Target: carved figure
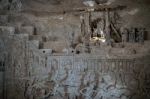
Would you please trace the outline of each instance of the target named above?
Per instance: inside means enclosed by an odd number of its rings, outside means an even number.
[[[138,37],[138,42],[143,43],[144,43],[144,38],[145,28],[139,28]]]
[[[129,35],[129,42],[130,42],[134,43],[136,38],[135,35],[135,28],[131,28]]]

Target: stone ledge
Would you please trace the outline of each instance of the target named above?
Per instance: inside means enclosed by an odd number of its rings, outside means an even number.
[[[14,35],[15,31],[15,27],[7,26],[0,26],[0,31],[3,31],[1,32],[6,33],[10,35]]]

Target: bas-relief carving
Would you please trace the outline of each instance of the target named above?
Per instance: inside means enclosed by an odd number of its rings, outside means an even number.
[[[52,65],[51,70],[55,72],[51,72],[52,77],[51,77],[54,82],[56,83],[52,92],[57,96],[59,92],[61,95],[65,95],[64,93],[68,94],[68,98],[69,96],[71,99],[82,94],[85,99],[92,99],[94,93],[96,93],[95,98],[96,99],[99,97],[103,97],[108,98],[112,96],[110,95],[114,95],[115,98],[113,99],[116,99],[120,97],[130,97],[130,95],[128,94],[130,92],[127,88],[128,86],[139,86],[135,83],[137,83],[137,81],[133,79],[134,78],[130,75],[125,74],[121,73],[119,75],[116,71],[116,75],[115,73],[113,73],[110,75],[108,74],[102,75],[101,72],[98,76],[99,82],[101,84],[97,84],[99,87],[97,89],[100,87],[100,89],[95,91],[94,89],[93,91],[95,84],[96,86],[95,81],[95,73],[92,71],[86,71],[85,73],[81,73],[85,75],[83,79],[83,85],[86,87],[80,88],[81,83],[82,83],[81,79],[83,76],[84,75],[79,75],[80,73],[77,73],[72,70],[67,70],[69,69],[63,68],[58,68],[59,60],[60,62],[60,66],[67,66],[72,65],[70,58],[69,59],[60,57],[56,59],[52,59],[50,64]],[[77,63],[79,64],[81,60],[77,59],[73,61],[75,62],[79,62]],[[117,63],[119,67],[119,65],[123,65],[123,63],[119,62],[118,63]],[[132,82],[131,85],[126,82],[129,82],[130,80],[130,83],[132,79]],[[112,74],[114,74],[114,79],[113,77],[112,79]],[[129,95],[128,96],[123,94],[127,94]],[[77,91],[80,90],[80,93]],[[104,63],[106,67],[106,65],[104,62],[103,65]],[[120,69],[116,70],[119,71]],[[117,68],[115,69],[119,68],[118,66]],[[85,90],[84,91],[84,92],[81,91]],[[133,89],[132,90],[135,88],[133,87]],[[66,69],[66,71],[64,70]],[[130,77],[131,79],[129,79]],[[131,91],[132,93],[133,91]],[[125,92],[129,92],[127,93]],[[129,64],[130,66],[130,63]],[[59,69],[61,70],[58,70]],[[105,89],[102,89],[103,88]],[[73,90],[75,91],[72,91]]]
[[[46,68],[47,68],[49,73],[48,80],[45,79],[43,84],[42,86],[44,86],[48,89],[43,88],[39,88],[40,92],[40,97],[47,97],[49,93],[49,99],[50,99],[50,97],[61,97],[61,99],[67,96],[64,95],[67,95],[70,99],[74,99],[75,97],[79,97],[80,95],[85,99],[98,99],[102,97],[104,98],[113,99],[111,98],[117,99],[121,99],[121,97],[126,97],[126,99],[127,99],[136,93],[138,96],[138,92],[134,92],[133,90],[139,90],[139,88],[143,85],[139,85],[140,81],[141,78],[137,78],[132,77],[136,75],[127,74],[129,69],[130,69],[131,61],[126,60],[122,61],[123,60],[116,61],[118,60],[107,61],[106,60],[107,64],[103,61],[99,59],[84,59],[78,58],[70,59],[73,57],[69,58],[67,56],[65,57],[51,57],[47,59],[48,63]],[[94,66],[103,66],[100,72],[93,72],[97,70],[98,69],[91,71],[91,70],[87,68],[89,63],[88,62],[92,63],[89,65]],[[74,70],[70,69],[71,64],[72,65],[77,66],[77,65],[82,67],[86,70],[83,72],[82,70],[78,71],[79,70],[76,71],[74,67]],[[28,88],[29,92],[25,92],[28,93],[28,96],[33,97],[38,97],[36,93],[30,94],[34,92],[30,92],[31,89],[36,91],[39,89],[33,88]],[[127,73],[125,72],[117,72],[123,69],[127,69]],[[50,90],[45,94],[43,93],[47,90]],[[108,69],[104,67],[109,66],[111,67]],[[114,69],[112,64],[116,64]],[[127,67],[123,67],[124,64],[125,66],[130,65]],[[34,82],[39,83],[39,80]],[[102,71],[108,71],[106,72],[101,73],[103,72]],[[138,74],[141,75],[140,77],[142,76],[142,74]],[[52,85],[52,81],[53,83],[53,88]],[[132,82],[130,83],[127,82]],[[128,86],[133,86],[131,87]],[[53,96],[50,95],[55,95]]]
[[[98,59],[86,59],[69,57],[68,56],[64,57],[50,57],[53,59],[48,59],[48,63],[50,60],[50,62],[47,67],[42,67],[44,63],[45,62],[41,59],[40,59],[35,55],[34,54],[33,60],[36,64],[36,67],[39,68],[50,68],[49,75],[49,79],[53,81],[55,83],[51,93],[52,93],[57,96],[58,92],[62,94],[62,95],[66,95],[63,93],[67,93],[70,98],[72,98],[78,96],[82,94],[85,99],[88,99],[94,97],[92,96],[95,92],[95,98],[96,99],[96,97],[107,97],[110,95],[115,95],[116,98],[121,97],[121,93],[125,93],[118,89],[114,88],[112,92],[112,88],[109,92],[109,88],[107,89],[108,86],[115,86],[119,87],[120,86],[118,85],[123,86],[122,83],[123,82],[125,83],[130,81],[131,80],[133,80],[131,76],[131,75],[123,77],[125,76],[122,74],[118,75],[117,73],[119,71],[124,68],[128,70],[130,69],[131,64],[128,60],[124,61],[120,60],[112,60],[112,64],[111,61],[107,61]],[[116,72],[116,75],[115,76],[117,80],[116,81],[119,81],[120,81],[120,79],[126,80],[119,83],[119,84],[115,85],[114,84],[115,81],[112,81],[112,75],[97,75],[100,82],[99,83],[101,84],[95,84],[96,79],[95,81],[96,76],[94,72],[95,71],[98,70],[92,67],[100,68],[101,71],[97,73],[107,73],[111,70],[110,69],[105,67],[115,67],[110,71],[112,71]],[[83,73],[79,73],[72,69],[72,66],[75,66],[74,69],[80,68],[84,67],[83,68],[87,70]],[[21,63],[17,63],[19,69],[16,71],[20,71],[20,69]],[[37,91],[39,87],[39,86],[36,87],[38,88],[33,88],[32,91]],[[40,88],[43,94],[46,89]],[[35,93],[31,95],[28,96],[32,97],[34,94],[36,98],[36,95],[38,94]],[[32,90],[29,88],[27,93],[34,93],[29,91]],[[94,88],[95,85],[97,85],[98,86],[96,91]],[[83,83],[83,88],[80,88],[82,81]],[[37,82],[37,86],[39,82],[38,80],[36,81],[35,82],[35,86]],[[114,93],[114,91],[119,93],[119,95],[116,95],[116,93]],[[123,64],[129,67],[124,67],[122,66]],[[44,86],[46,85],[44,83],[40,83]],[[128,86],[134,86],[132,85],[125,85]],[[90,71],[92,70],[90,69],[94,69],[94,71]],[[131,78],[130,80],[128,80],[130,76]],[[81,82],[81,78],[83,78],[83,81],[82,80]],[[45,82],[49,83],[45,80],[44,82]],[[134,83],[137,81],[132,81]],[[45,86],[49,88],[50,90],[49,86]],[[102,93],[106,93],[102,95],[101,96]],[[125,89],[122,91],[126,90],[128,89]],[[98,88],[99,88],[101,89],[98,90]],[[42,72],[40,71],[39,71],[37,72]],[[19,83],[17,80],[16,83],[18,82]],[[84,92],[82,91],[85,90]],[[79,92],[80,89],[80,93]]]
[[[148,82],[147,78],[145,76],[145,72],[144,72],[146,67],[144,68],[140,66],[142,64],[136,64],[131,60],[116,59],[112,60],[108,60],[93,58],[82,57],[68,56],[52,56],[48,57],[47,61],[47,65],[45,65],[45,59],[41,57],[38,57],[35,52],[34,54],[36,55],[30,55],[33,56],[33,64],[35,65],[31,65],[34,70],[29,71],[34,75],[30,76],[30,78],[26,83],[25,88],[27,89],[24,89],[24,83],[20,83],[20,81],[22,82],[25,80],[15,80],[15,85],[18,85],[18,89],[16,86],[16,90],[18,90],[22,87],[25,91],[25,97],[31,99],[33,99],[33,97],[39,98],[40,97],[44,98],[46,97],[50,99],[53,97],[59,97],[59,99],[65,98],[68,97],[71,99],[73,99],[80,96],[84,99],[97,99],[101,98],[116,99],[121,99],[122,97],[126,97],[126,99],[137,99],[135,98],[130,98],[135,96],[138,96],[141,92],[141,96],[143,92],[147,94],[148,92],[147,90]],[[23,65],[24,61],[20,61],[20,63],[16,62],[14,66],[16,66],[18,66],[17,67],[16,71],[20,71],[21,70],[24,74]],[[21,72],[17,72],[16,76],[20,77]],[[147,82],[147,85],[143,84]],[[24,56],[20,56],[19,58],[20,58]],[[15,68],[13,66],[12,70]]]

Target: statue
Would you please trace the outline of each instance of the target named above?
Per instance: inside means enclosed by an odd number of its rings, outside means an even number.
[[[134,43],[136,39],[135,32],[135,28],[131,28],[129,35],[129,42],[130,42]]]
[[[126,41],[127,43],[128,37],[128,29],[126,28],[121,28],[120,33],[121,31],[122,41],[123,45]]]
[[[145,28],[139,28],[138,31],[138,42],[142,44],[144,43],[144,38]]]
[[[21,0],[12,0],[11,4],[10,5],[10,10],[15,10],[19,11],[22,10],[22,4]]]

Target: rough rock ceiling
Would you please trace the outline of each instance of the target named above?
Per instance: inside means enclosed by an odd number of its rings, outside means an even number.
[[[81,7],[85,7],[85,4],[84,6],[83,1],[86,1],[84,0],[22,0],[24,8],[24,9],[29,10],[47,11],[59,11],[69,9]],[[120,5],[122,4],[130,7],[139,6],[143,6],[147,5],[147,7],[150,3],[150,0],[95,0],[97,4],[103,3],[107,3],[107,5],[113,5],[117,4],[117,5],[119,4]]]
[[[43,10],[46,11],[59,11],[67,9],[71,9],[72,8],[84,6],[81,0],[26,0],[25,2],[24,0],[24,5],[25,9],[28,9],[29,11],[29,9],[41,11]]]
[[[62,3],[64,0],[34,0],[32,1],[38,2],[44,4],[45,4],[58,5]]]
[[[122,16],[126,19],[124,19],[126,23],[136,23],[131,25],[136,26],[138,22],[138,24],[142,24],[146,27],[149,27],[150,25],[149,19],[150,15],[149,13],[150,11],[150,0],[96,0],[96,2],[101,3],[106,3],[106,1],[108,5],[123,5],[127,6],[127,9],[124,10],[124,12],[122,12]],[[35,12],[37,16],[40,15],[50,15],[46,12],[62,12],[66,10],[68,10],[72,11],[73,7],[74,8],[86,7],[85,6],[83,3],[84,0],[21,0],[23,4],[23,10],[31,12]],[[52,15],[50,14],[54,15],[54,13],[49,14]],[[139,19],[135,21],[135,19]]]

